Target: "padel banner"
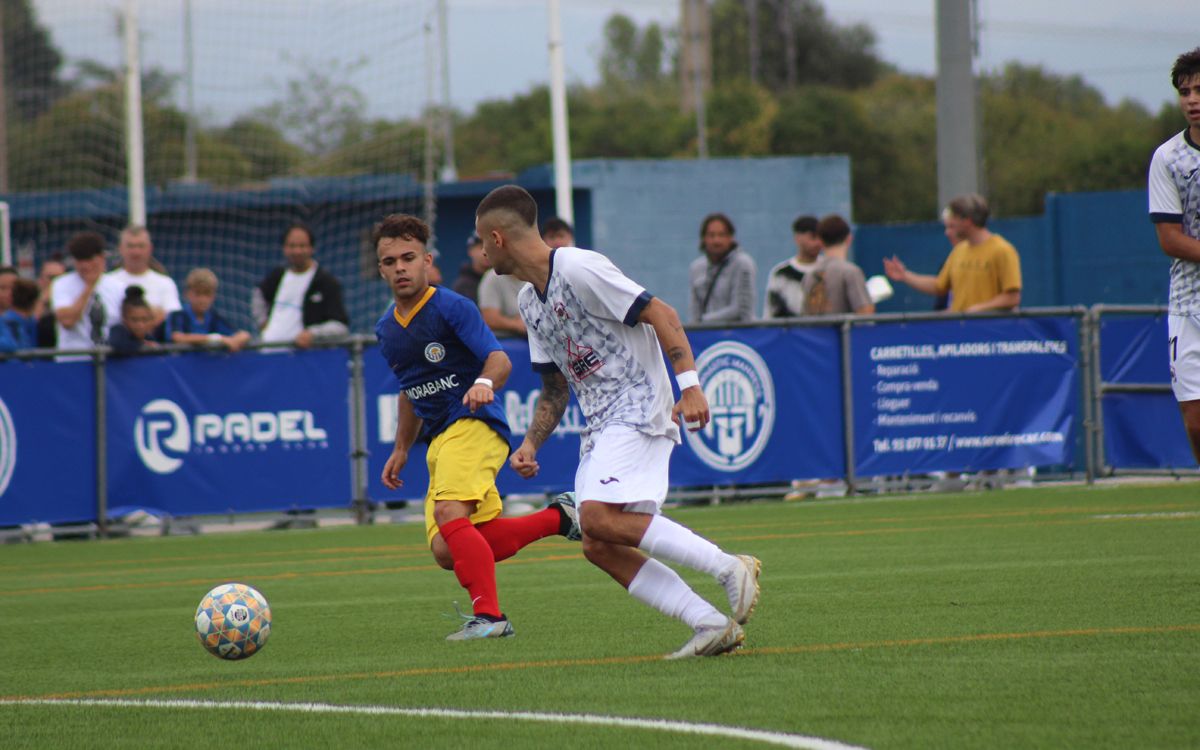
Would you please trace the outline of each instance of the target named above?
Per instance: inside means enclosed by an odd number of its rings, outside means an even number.
[[[1072,463],[1075,419],[1079,403],[1078,322],[1075,318],[1050,317],[883,323],[853,328],[852,359],[856,471],[860,475],[898,475],[906,472],[971,471]]]
[[[1104,461],[1109,467],[1133,469],[1158,468],[1194,468],[1195,464],[1174,394],[1168,391],[1160,393],[1104,393],[1100,402],[1104,431]],[[1100,380],[1105,383],[1170,384],[1166,318],[1140,316],[1136,317],[1100,317]]]
[[[177,515],[272,511],[302,508],[350,506],[350,467],[348,354],[343,349],[271,353],[251,352],[233,355],[203,353],[113,360],[107,365],[109,513],[117,516],[126,507],[150,508]]]
[[[0,364],[0,527],[33,522],[60,523],[93,521],[96,516],[96,447],[94,367],[91,362],[7,361]]]

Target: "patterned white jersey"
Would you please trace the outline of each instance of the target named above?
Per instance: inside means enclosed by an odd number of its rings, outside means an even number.
[[[664,359],[655,331],[651,326],[638,322],[639,315],[653,297],[619,270],[607,257],[595,252],[572,247],[562,247],[551,252],[549,277],[544,296],[529,284],[519,294],[519,311],[528,328],[531,363],[538,372],[558,370],[563,373],[573,389],[587,423],[581,439],[581,456],[590,450],[593,436],[608,425],[626,425],[648,435],[668,437],[680,443],[680,431],[671,418],[673,395]]]
[[[1185,130],[1159,146],[1152,159],[1149,174],[1149,209],[1151,220],[1156,223],[1180,223],[1186,236],[1200,240],[1200,149]],[[1170,293],[1169,314],[1174,315],[1200,315],[1200,263],[1173,258],[1170,271]]]

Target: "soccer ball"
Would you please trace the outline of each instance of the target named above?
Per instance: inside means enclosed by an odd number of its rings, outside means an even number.
[[[271,627],[271,610],[265,597],[254,588],[240,583],[226,583],[214,588],[203,597],[195,613],[195,626],[198,639],[205,649],[215,656],[230,660],[237,660],[249,657],[261,650],[269,638]]]

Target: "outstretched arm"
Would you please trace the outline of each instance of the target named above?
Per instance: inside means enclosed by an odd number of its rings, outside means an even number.
[[[681,321],[674,308],[657,298],[653,298],[642,310],[639,320],[652,326],[662,349],[671,363],[677,377],[683,374],[680,399],[672,411],[672,418],[679,425],[681,416],[688,429],[692,431],[703,429],[710,419],[709,407],[702,389],[697,382],[689,385],[690,380],[695,379],[695,360]]]
[[[556,370],[550,373],[544,373],[542,377],[542,388],[530,426],[520,447],[511,456],[510,465],[521,477],[530,478],[537,474],[539,468],[536,458],[536,452],[559,424],[565,412],[569,398],[568,384],[562,373]]]
[[[915,273],[909,270],[898,257],[884,258],[885,273],[891,280],[904,283],[917,290],[927,294],[936,296],[938,293],[935,276]]]

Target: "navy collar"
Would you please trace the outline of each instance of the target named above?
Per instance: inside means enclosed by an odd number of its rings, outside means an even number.
[[[549,267],[545,290],[539,291],[535,285],[533,286],[538,298],[543,304],[547,302],[546,294],[553,276],[554,268],[554,261],[557,248],[551,249],[551,251],[549,258]]]

